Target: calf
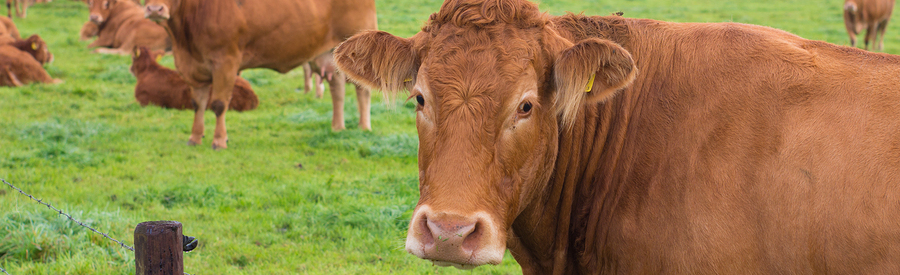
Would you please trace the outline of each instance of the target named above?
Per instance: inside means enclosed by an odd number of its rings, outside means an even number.
[[[85,38],[85,33],[96,33],[97,39],[88,46],[90,48],[99,47],[95,52],[107,54],[129,54],[134,47],[144,46],[152,50],[169,50],[171,46],[168,34],[164,28],[143,17],[143,12],[141,6],[131,1],[123,0],[87,0],[90,11],[90,21],[82,27],[82,38]],[[96,31],[90,30],[94,27],[88,24],[92,22],[98,27]]]
[[[30,55],[37,61],[42,65],[52,62],[54,57],[50,52],[45,41],[38,35],[35,34],[24,40],[20,39],[16,39],[13,41],[7,44],[17,49]]]
[[[133,62],[130,70],[138,80],[135,89],[135,97],[142,107],[152,103],[165,108],[182,109],[196,108],[192,102],[192,89],[182,78],[180,74],[157,63],[156,58],[161,57],[164,52],[158,51],[151,53],[147,47],[141,47],[133,52]],[[258,105],[258,99],[247,81],[237,76],[233,90],[233,96],[230,103],[234,111],[245,111],[255,109]]]
[[[866,35],[864,39],[864,46],[867,51],[870,41],[874,44],[877,38],[878,40],[874,50],[883,50],[883,37],[894,6],[895,0],[845,0],[844,9],[843,13],[845,24],[850,40],[852,46],[856,47],[856,36],[864,29],[866,29]]]
[[[17,40],[11,43],[0,46],[0,86],[20,86],[35,82],[46,83],[57,83],[61,82],[60,80],[52,79],[42,66],[45,63],[52,62],[53,56],[49,51],[45,42],[38,35],[34,35],[25,40]]]

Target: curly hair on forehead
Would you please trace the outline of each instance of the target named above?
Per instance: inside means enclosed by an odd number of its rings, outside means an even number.
[[[540,12],[538,6],[531,2],[524,0],[447,0],[443,4],[439,11],[431,15],[428,22],[422,30],[429,33],[432,28],[449,23],[461,28],[471,27],[484,28],[501,23],[510,24],[520,28],[539,28],[544,26],[548,20],[548,16]]]

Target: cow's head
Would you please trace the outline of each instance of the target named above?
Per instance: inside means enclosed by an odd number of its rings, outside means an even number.
[[[588,39],[574,44],[560,37],[535,4],[522,0],[448,0],[419,33],[407,40],[384,32],[372,31],[353,36],[335,50],[335,62],[351,79],[365,86],[390,92],[409,90],[411,99],[417,104],[416,117],[419,140],[419,184],[420,198],[409,227],[406,244],[406,251],[439,265],[469,268],[484,264],[498,264],[502,259],[513,222],[529,204],[544,193],[556,159],[559,131],[567,131],[584,103],[605,101],[631,82],[636,72],[632,56],[620,46],[608,40]]]
[[[169,19],[172,13],[173,9],[177,8],[180,4],[181,0],[146,0],[144,7],[145,13],[145,17],[152,20],[156,22],[161,22],[165,21]]]
[[[132,65],[130,68],[130,72],[135,76],[149,68],[155,64],[158,64],[159,60],[165,55],[165,50],[158,50],[151,52],[148,48],[144,46],[139,47],[135,47],[131,53],[132,57]]]
[[[95,23],[101,25],[109,18],[111,11],[120,0],[87,0],[86,2],[88,6],[90,11],[89,16],[90,21]]]
[[[54,57],[50,51],[46,42],[39,36],[35,34],[24,40],[24,45],[23,49],[30,54],[39,62],[43,65],[44,64],[52,62]]]

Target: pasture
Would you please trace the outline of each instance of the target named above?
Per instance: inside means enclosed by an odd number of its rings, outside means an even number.
[[[78,38],[78,31],[88,17],[87,7],[78,1],[59,0],[30,8],[27,19],[14,19],[23,36],[40,33],[57,59],[46,67],[52,77],[64,80],[63,84],[0,88],[0,177],[130,245],[135,225],[150,220],[175,220],[184,223],[184,234],[199,238],[200,247],[185,255],[185,271],[192,274],[515,274],[521,271],[508,252],[503,264],[466,271],[438,267],[405,253],[404,242],[408,221],[418,198],[414,104],[403,102],[404,94],[389,102],[376,92],[373,96],[371,133],[358,130],[355,95],[349,87],[345,109],[347,130],[335,133],[330,130],[331,109],[330,96],[320,99],[302,91],[302,72],[298,69],[284,75],[265,70],[247,70],[241,75],[251,83],[260,100],[259,109],[243,113],[228,112],[229,149],[217,152],[211,149],[213,114],[206,115],[207,136],[201,146],[187,147],[192,113],[149,106],[141,109],[133,97],[135,78],[129,73],[130,57],[92,54]],[[132,253],[0,185],[0,265],[11,274],[130,274],[134,272]],[[686,0],[624,0],[612,1],[544,0],[541,9],[557,16],[567,11],[604,15],[622,11],[625,16],[683,22],[739,22],[776,27],[810,39],[849,45],[841,14],[842,1],[776,0],[744,1]],[[440,7],[441,0],[377,0],[380,29],[405,37],[415,34],[429,15]],[[887,53],[900,53],[900,25],[889,24],[884,44]],[[166,56],[161,63],[172,68],[172,56]]]

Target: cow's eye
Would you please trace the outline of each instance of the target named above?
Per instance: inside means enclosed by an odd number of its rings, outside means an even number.
[[[108,9],[109,7],[109,2],[107,1],[103,3],[104,9]]]
[[[416,96],[416,100],[419,106],[424,107],[425,103],[424,97],[421,94]]]
[[[518,112],[521,115],[525,115],[529,114],[533,107],[532,103],[528,101],[524,101],[519,105]]]

